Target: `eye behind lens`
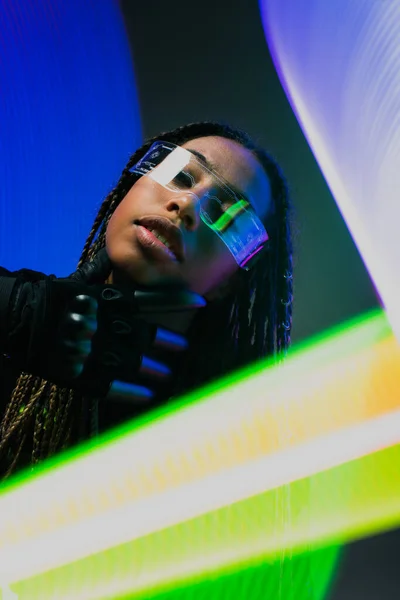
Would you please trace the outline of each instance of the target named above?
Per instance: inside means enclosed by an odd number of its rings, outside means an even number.
[[[189,189],[190,188],[194,187],[195,183],[195,180],[193,176],[189,173],[185,171],[180,171],[172,180],[174,184],[181,188]]]

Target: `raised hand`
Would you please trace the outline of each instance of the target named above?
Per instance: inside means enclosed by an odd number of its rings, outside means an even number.
[[[111,264],[104,249],[90,262],[65,279],[56,279],[24,284],[19,294],[19,307],[14,307],[14,313],[21,314],[18,326],[9,335],[9,351],[20,359],[21,368],[57,383],[95,397],[150,398],[154,393],[154,383],[167,379],[170,374],[168,366],[154,360],[147,354],[153,349],[162,348],[172,351],[183,350],[186,346],[185,339],[150,322],[152,314],[188,310],[205,306],[205,301],[200,296],[182,288],[172,287],[157,289],[139,289],[132,286],[116,286],[104,284],[111,270]],[[149,387],[139,384],[145,376],[149,379]]]

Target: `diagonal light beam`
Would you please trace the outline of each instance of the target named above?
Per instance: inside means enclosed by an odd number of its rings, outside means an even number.
[[[13,586],[20,600],[49,600],[55,597],[59,600],[82,600],[113,598],[126,594],[131,598],[146,598],[184,584],[192,584],[213,573],[218,576],[262,563],[268,568],[285,552],[303,552],[328,544],[347,542],[400,525],[400,475],[399,471],[400,445],[385,450],[293,482],[185,521],[185,507],[200,495],[204,499],[221,494],[222,486],[231,484],[235,474],[229,473],[213,482],[203,481],[189,491],[177,490],[170,499],[182,510],[176,524],[73,564]],[[267,458],[263,469],[238,469],[237,478],[244,477],[243,487],[247,485],[249,476],[265,477],[269,473],[273,480],[274,467],[280,470],[279,479],[297,477],[296,463],[312,464],[316,452],[324,453],[329,445],[333,457],[339,445],[345,456],[345,447],[364,446],[370,433],[386,445],[390,430],[400,437],[400,412],[348,430],[307,448],[291,449],[284,456]],[[148,510],[153,520],[168,500],[165,495],[149,505]],[[133,511],[120,518],[141,520],[144,513],[138,515]],[[274,482],[266,477],[267,488]],[[99,526],[108,527],[105,518]]]
[[[398,267],[400,260],[400,246],[398,239],[400,172],[400,3],[396,0],[329,1],[319,0],[260,0],[260,8],[267,40],[279,77],[298,120],[383,300],[395,333],[400,336],[400,272]]]

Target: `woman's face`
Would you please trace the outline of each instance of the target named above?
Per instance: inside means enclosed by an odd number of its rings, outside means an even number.
[[[106,247],[118,278],[133,280],[140,284],[151,285],[177,281],[184,283],[192,290],[204,296],[216,291],[239,269],[229,250],[213,231],[201,220],[198,201],[193,194],[175,193],[166,189],[148,177],[143,176],[133,186],[112,215],[106,233]],[[251,152],[234,141],[215,136],[198,138],[183,144],[184,148],[201,153],[225,180],[249,199],[261,219],[265,217],[270,210],[271,196],[269,180],[261,165]],[[178,259],[155,244],[147,228],[139,224],[141,220],[151,229],[152,219],[161,217],[180,229],[183,253]]]

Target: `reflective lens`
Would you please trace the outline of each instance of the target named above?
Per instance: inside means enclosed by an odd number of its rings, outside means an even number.
[[[227,247],[240,267],[248,269],[253,265],[255,256],[264,248],[268,239],[268,235],[265,228],[248,201],[238,196],[220,176],[206,167],[192,152],[170,143],[164,142],[155,142],[140,161],[129,170],[143,176],[147,176],[165,188],[175,193],[189,193],[197,198],[200,208],[200,215],[203,222],[214,231]]]

